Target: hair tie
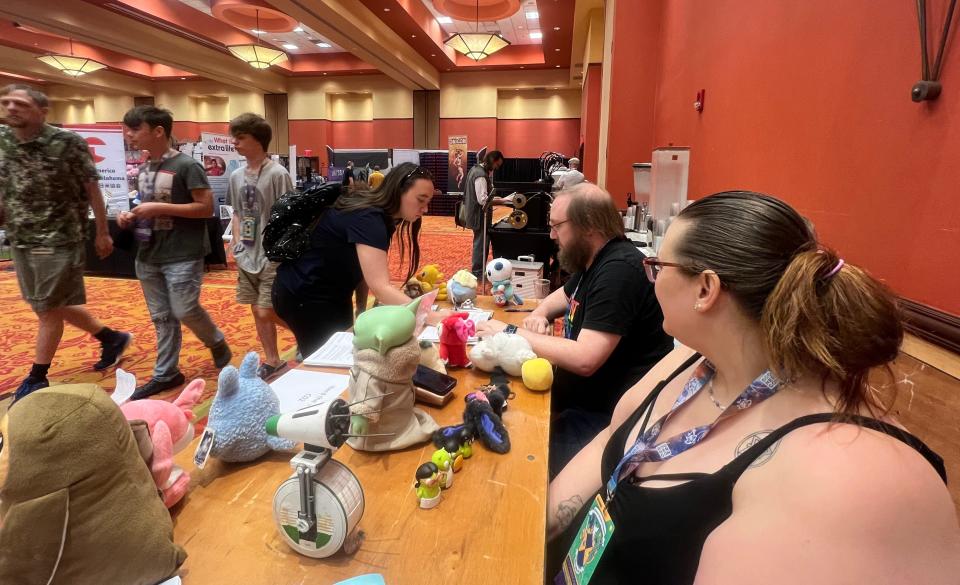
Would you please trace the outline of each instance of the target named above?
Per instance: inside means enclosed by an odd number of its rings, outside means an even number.
[[[836,266],[827,274],[823,278],[823,280],[827,280],[831,278],[837,274],[845,264],[845,261],[841,258],[838,262]]]

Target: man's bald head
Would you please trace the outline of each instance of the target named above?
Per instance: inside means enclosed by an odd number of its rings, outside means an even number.
[[[579,233],[595,232],[605,240],[624,237],[622,217],[616,208],[609,193],[596,185],[591,183],[581,183],[556,193],[555,200],[567,199],[566,217]]]

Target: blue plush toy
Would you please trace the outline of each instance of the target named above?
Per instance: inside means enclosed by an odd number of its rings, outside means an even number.
[[[271,450],[291,449],[297,446],[295,442],[267,435],[265,423],[269,417],[280,414],[278,398],[268,384],[258,377],[257,372],[260,362],[257,352],[250,352],[245,357],[238,371],[234,366],[228,366],[221,371],[217,391],[209,414],[208,425],[215,433],[210,455],[226,462],[245,462],[257,459]]]

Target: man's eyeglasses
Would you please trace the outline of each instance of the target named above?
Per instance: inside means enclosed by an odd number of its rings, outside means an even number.
[[[568,219],[554,223],[549,223],[548,221],[548,227],[549,227],[551,231],[557,231],[560,226],[570,221],[571,220]]]
[[[659,274],[664,266],[676,267],[689,270],[691,268],[684,264],[671,262],[661,261],[655,256],[644,258],[642,262],[648,279],[651,283],[655,282]]]

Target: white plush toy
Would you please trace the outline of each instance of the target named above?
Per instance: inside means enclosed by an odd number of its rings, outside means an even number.
[[[469,351],[469,356],[474,365],[482,370],[489,372],[498,366],[510,375],[515,376],[521,376],[523,363],[537,357],[527,340],[516,334],[509,334],[501,332],[491,337],[481,340]]]

